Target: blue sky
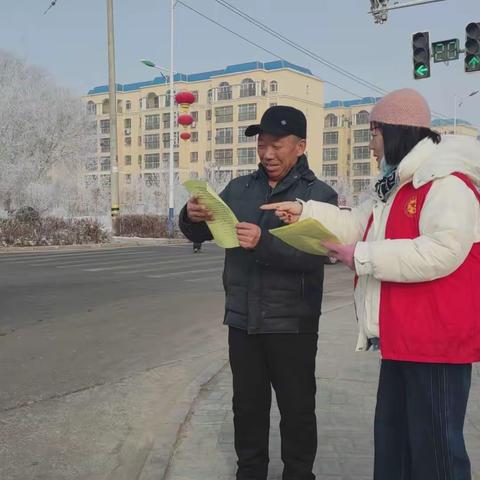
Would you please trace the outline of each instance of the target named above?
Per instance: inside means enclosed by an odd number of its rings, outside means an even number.
[[[432,63],[432,78],[415,82],[412,77],[411,50],[411,33],[418,31],[430,30],[430,41],[459,38],[463,47],[466,24],[472,21],[480,22],[480,0],[448,0],[441,3],[390,11],[388,23],[376,25],[368,13],[370,1],[366,0],[227,0],[233,5],[326,59],[387,90],[405,87],[415,87],[428,98],[433,110],[453,117],[454,94],[460,97],[480,88],[480,72],[467,74],[463,70],[463,57],[449,65]],[[59,85],[68,87],[78,94],[85,94],[90,88],[107,83],[106,0],[57,0],[57,5],[43,15],[51,0],[11,0],[3,3],[0,19],[0,48],[13,52],[29,63],[44,67]],[[114,0],[115,20],[117,83],[128,83],[152,79],[158,73],[140,64],[139,58],[150,58],[160,65],[169,66],[169,0]],[[276,58],[221,29],[179,4],[176,9],[175,70],[190,73],[221,68],[227,65],[255,60],[268,61]],[[362,96],[374,96],[375,92],[344,77],[266,34],[223,8],[213,0],[182,0],[203,13],[291,62],[310,68],[315,75],[340,85]],[[465,102],[457,115],[480,126],[480,93]],[[326,100],[352,98],[352,96],[327,85],[325,92]]]

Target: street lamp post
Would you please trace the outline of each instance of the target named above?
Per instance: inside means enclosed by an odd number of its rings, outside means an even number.
[[[471,97],[479,93],[480,91],[480,90],[476,90],[471,92],[467,95],[463,97],[457,106],[457,96],[455,93],[454,98],[454,128],[453,133],[456,134],[457,120],[457,109],[461,107],[462,106],[464,101],[469,97]]]
[[[168,193],[168,232],[170,237],[173,237],[174,231],[174,154],[174,103],[175,99],[174,90],[174,75],[175,73],[172,68],[168,69],[159,66],[149,59],[142,59],[141,63],[151,68],[154,68],[160,71],[162,77],[166,79],[164,72],[168,72],[169,77],[170,91],[169,102],[170,100],[170,131],[169,154],[169,170]]]
[[[174,17],[174,10],[177,0],[171,0],[171,9],[170,48],[170,62],[169,75],[170,93],[169,97],[170,105],[170,131],[169,154],[169,166],[168,199],[168,224],[167,224],[169,236],[173,238],[174,232],[174,150],[174,144],[175,140],[174,131],[174,103],[175,99],[174,90]],[[164,71],[167,71],[167,69],[160,67],[150,60],[146,59],[142,59],[141,62],[147,66],[153,68],[160,70],[163,77],[165,78]]]

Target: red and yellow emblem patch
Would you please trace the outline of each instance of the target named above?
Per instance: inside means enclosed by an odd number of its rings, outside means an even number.
[[[417,210],[417,196],[411,196],[406,203],[405,208],[405,212],[407,216],[412,217],[416,214]]]

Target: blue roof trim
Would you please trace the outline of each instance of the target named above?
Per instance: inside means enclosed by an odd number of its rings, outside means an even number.
[[[432,121],[432,126],[436,127],[449,126],[453,126],[454,124],[454,119],[436,119]],[[472,124],[467,121],[461,119],[457,119],[457,125],[463,125],[472,126]]]
[[[278,60],[264,63],[259,61],[230,65],[223,69],[197,73],[189,74],[176,73],[174,77],[174,81],[191,82],[196,82],[210,79],[210,78],[255,70],[268,70],[291,69],[309,75],[313,75],[309,69],[291,63],[283,60]],[[159,76],[150,81],[137,82],[123,85],[117,83],[117,91],[122,92],[127,92],[154,85],[166,84],[168,80],[164,77]],[[106,93],[108,92],[108,85],[104,85],[95,87],[88,91],[88,95]]]
[[[364,97],[364,98],[352,100],[334,100],[330,102],[324,104],[324,108],[328,109],[329,108],[336,108],[345,107],[345,108],[362,105],[372,105],[378,102],[382,97]]]

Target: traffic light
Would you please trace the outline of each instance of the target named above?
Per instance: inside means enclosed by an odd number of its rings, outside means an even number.
[[[413,62],[414,68],[414,79],[424,79],[430,77],[430,51],[429,32],[418,32],[412,35]]]
[[[472,22],[466,26],[465,61],[465,72],[469,72],[480,71],[480,22],[478,23]]]

